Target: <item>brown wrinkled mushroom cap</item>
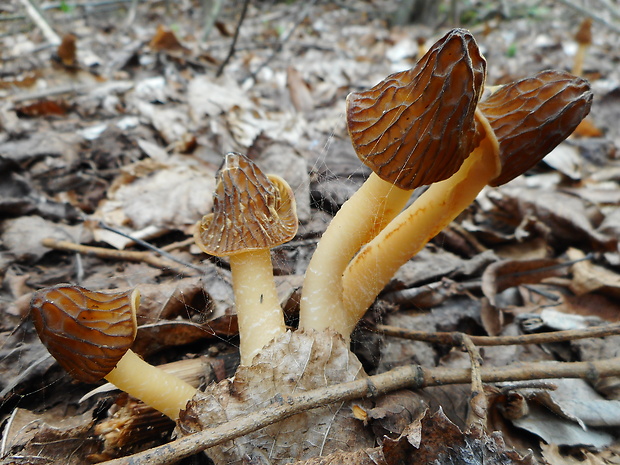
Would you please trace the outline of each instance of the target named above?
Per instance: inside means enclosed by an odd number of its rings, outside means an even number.
[[[534,166],[561,142],[570,135],[590,110],[593,96],[588,81],[563,71],[543,71],[535,76],[516,81],[502,87],[479,104],[480,110],[488,120],[499,142],[502,173],[489,184],[497,186],[508,182]]]
[[[117,293],[94,292],[78,286],[58,285],[35,293],[31,301],[31,317],[41,340],[51,354],[66,371],[79,381],[94,383],[105,377],[116,365],[133,343],[137,330],[135,311],[140,294],[134,290]]]
[[[486,73],[486,61],[481,55],[473,36],[466,30],[454,29],[437,41],[412,69],[393,74],[369,90],[351,93],[347,98],[347,120],[349,132],[358,157],[382,179],[406,190],[446,179],[454,173],[477,145],[474,117],[475,109],[481,95]]]
[[[592,44],[592,33],[591,29],[592,25],[592,18],[585,18],[581,23],[579,29],[575,35],[575,39],[579,44],[588,45]]]
[[[298,224],[294,194],[286,181],[276,175],[264,175],[256,164],[242,154],[228,153],[218,173],[218,180],[214,196],[213,213],[205,216],[199,224],[195,236],[197,245],[206,253],[216,256],[227,256],[249,251],[271,248],[291,240],[297,232]]]

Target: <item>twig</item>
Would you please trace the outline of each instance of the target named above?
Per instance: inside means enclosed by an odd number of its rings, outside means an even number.
[[[241,11],[239,19],[233,38],[229,51],[226,57],[220,66],[216,73],[216,77],[221,76],[225,67],[228,63],[234,54],[237,41],[239,36],[240,30],[248,8],[249,0],[245,0]]]
[[[100,465],[164,465],[172,463],[211,447],[218,445],[290,417],[301,412],[326,405],[366,397],[372,397],[405,388],[416,389],[431,386],[469,383],[471,376],[470,369],[435,368],[429,369],[414,365],[408,365],[380,374],[350,382],[313,390],[294,396],[276,396],[270,406],[149,450],[129,456],[105,462]],[[620,376],[620,358],[606,360],[591,362],[554,363],[545,362],[499,367],[482,368],[480,373],[483,383],[538,379],[561,378],[582,378],[592,380],[602,376]]]
[[[170,260],[182,265],[186,267],[192,268],[203,273],[204,269],[199,266],[187,262],[176,257],[168,252],[149,243],[141,239],[132,236],[117,229],[111,227],[100,221],[99,226],[103,229],[113,232],[121,236],[125,237],[142,246],[149,249]]]
[[[195,267],[188,268],[184,266],[180,267],[175,263],[165,259],[156,256],[148,252],[138,251],[130,251],[109,249],[100,247],[88,246],[67,241],[60,241],[50,238],[46,238],[41,241],[44,246],[57,250],[76,252],[83,254],[102,258],[122,260],[136,262],[142,262],[164,270],[169,270],[175,273],[186,276],[197,276]]]
[[[620,27],[614,24],[610,23],[603,18],[593,13],[593,11],[576,4],[569,0],[557,0],[561,3],[575,10],[584,15],[593,19],[593,20],[606,27],[615,33],[620,34]]]
[[[620,323],[616,323],[605,326],[595,326],[581,330],[570,330],[512,336],[468,336],[476,346],[495,346],[519,344],[536,344],[562,342],[579,339],[610,336],[620,334]],[[386,325],[378,325],[365,328],[370,331],[390,336],[419,341],[455,346],[461,344],[461,333],[457,332],[438,332],[430,333],[422,331],[409,330],[398,327]]]
[[[282,38],[274,48],[271,55],[252,72],[248,77],[255,81],[257,76],[259,72],[273,60],[282,49],[284,45],[290,38],[299,25],[303,22],[313,6],[317,3],[318,0],[314,0],[306,2],[306,6],[304,10],[303,10],[295,23],[286,35],[286,36]]]
[[[45,37],[48,42],[56,46],[61,43],[61,39],[56,33],[38,9],[28,0],[20,0],[27,13],[30,18],[37,26],[41,31]]]
[[[204,28],[202,39],[205,42],[212,31],[216,21],[221,11],[224,1],[225,0],[203,0],[205,11],[210,3],[212,3],[211,7],[208,12],[205,13]],[[242,12],[242,17],[246,13]],[[246,8],[245,4],[243,8]],[[240,25],[239,23],[238,27],[239,29]]]
[[[471,391],[469,403],[469,411],[467,421],[468,426],[472,429],[483,431],[485,426],[488,412],[488,401],[484,389],[481,376],[481,370],[482,358],[478,349],[473,343],[468,335],[461,334],[461,341],[463,346],[469,355],[471,366]]]

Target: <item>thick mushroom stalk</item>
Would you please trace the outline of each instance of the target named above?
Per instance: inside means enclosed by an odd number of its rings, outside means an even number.
[[[164,371],[147,363],[129,349],[136,336],[136,311],[140,297],[138,290],[116,293],[95,292],[78,286],[60,285],[55,287],[37,291],[31,302],[31,317],[41,340],[58,363],[77,380],[89,383],[94,383],[104,378],[118,388],[137,398],[175,420],[197,390],[187,383]]]
[[[353,145],[360,159],[374,171],[369,178],[355,194],[342,206],[323,235],[306,271],[300,309],[300,327],[321,330],[329,327],[349,338],[349,326],[344,317],[342,276],[347,265],[362,246],[378,234],[404,207],[413,189],[448,178],[456,171],[475,145],[474,138],[475,131],[474,112],[480,96],[485,77],[486,65],[471,34],[465,30],[455,29],[439,40],[412,69],[391,75],[371,89],[350,94],[347,99],[347,122]]]
[[[298,223],[293,192],[286,182],[278,176],[263,174],[256,164],[243,155],[235,153],[228,153],[218,173],[218,180],[214,197],[213,213],[205,216],[196,228],[195,242],[205,253],[216,256],[229,256],[240,339],[241,365],[249,365],[254,357],[267,343],[285,331],[285,324],[274,281],[270,249],[291,240],[297,232]]]
[[[451,178],[433,185],[360,251],[347,268],[343,278],[346,315],[348,325],[351,330],[398,268],[417,253],[475,199],[485,185],[497,186],[507,182],[531,168],[570,134],[590,110],[592,95],[587,81],[564,72],[546,71],[535,76],[506,85],[479,104],[476,114],[479,131],[483,138],[480,144]]]

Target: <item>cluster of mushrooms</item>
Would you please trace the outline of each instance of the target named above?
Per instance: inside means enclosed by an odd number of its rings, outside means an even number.
[[[321,238],[306,272],[300,305],[299,332],[329,332],[347,344],[353,328],[397,270],[472,203],[483,187],[503,185],[535,165],[574,130],[590,110],[592,95],[587,81],[562,71],[546,71],[483,93],[486,75],[486,62],[470,32],[456,28],[437,41],[412,69],[390,75],[373,88],[348,95],[346,115],[351,140],[360,160],[374,171],[364,184],[340,209]],[[241,154],[229,153],[218,172],[213,211],[196,226],[195,242],[207,254],[229,257],[239,329],[241,366],[250,366],[263,348],[287,332],[273,277],[270,249],[293,238],[298,230],[293,191],[281,177],[263,174],[256,164]],[[36,292],[31,305],[35,328],[53,356],[74,378],[91,383],[103,378],[176,420],[197,392],[195,388],[146,363],[129,349],[136,334],[135,312],[140,300],[137,290],[109,295],[67,284]],[[404,208],[415,188],[430,185],[408,208]]]

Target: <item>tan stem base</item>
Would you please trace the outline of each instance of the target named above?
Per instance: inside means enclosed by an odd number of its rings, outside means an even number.
[[[197,390],[193,386],[156,367],[149,364],[136,355],[133,351],[129,350],[121,359],[116,366],[105,378],[109,382],[130,395],[137,398],[176,421],[181,410],[185,409],[187,402],[192,399]]]

